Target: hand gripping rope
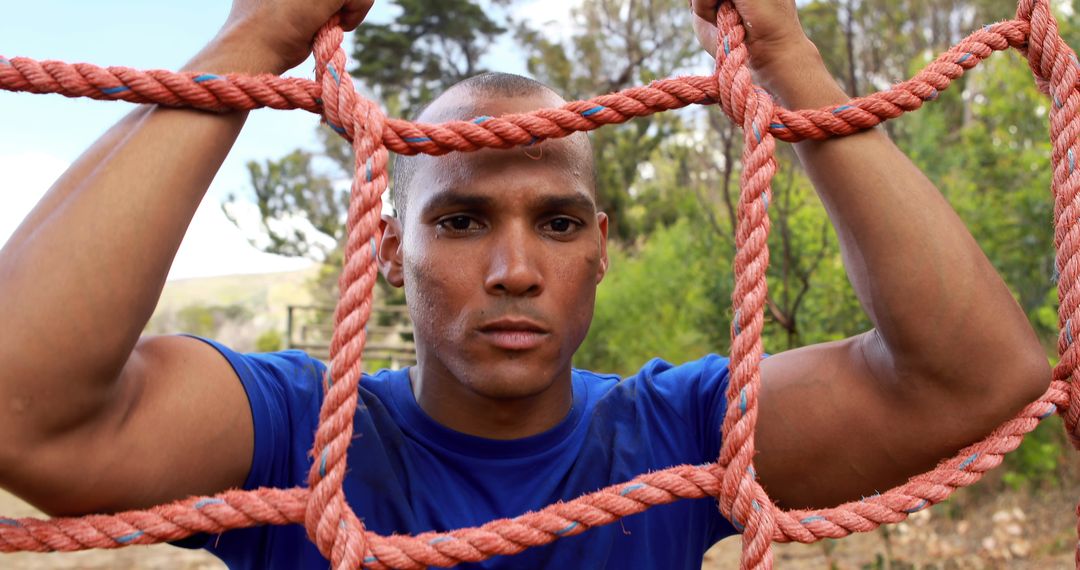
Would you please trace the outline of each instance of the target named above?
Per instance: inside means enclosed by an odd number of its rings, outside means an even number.
[[[1071,435],[1080,419],[1080,377],[1072,321],[1080,317],[1080,212],[1080,175],[1076,172],[1080,123],[1079,61],[1060,35],[1047,0],[1020,0],[1015,20],[990,25],[964,39],[913,78],[885,91],[825,109],[794,111],[776,106],[769,94],[752,84],[743,24],[730,2],[720,7],[717,63],[714,76],[668,79],[555,109],[434,125],[387,119],[375,104],[358,95],[347,75],[342,30],[334,19],[319,32],[315,41],[316,81],[263,76],[184,74],[0,57],[0,89],[224,111],[260,108],[302,109],[321,114],[329,125],[354,144],[356,172],[348,218],[348,239],[324,402],[312,453],[309,488],[234,491],[116,515],[49,520],[0,518],[0,552],[82,550],[179,540],[192,535],[266,524],[301,524],[336,570],[364,567],[408,569],[452,565],[516,553],[683,498],[718,497],[720,510],[743,534],[742,568],[772,568],[772,541],[810,542],[869,531],[944,500],[957,488],[970,485],[1001,462],[1042,419],[1060,412]],[[533,512],[468,529],[386,537],[368,532],[346,502],[342,488],[361,372],[361,356],[377,271],[370,244],[377,239],[381,195],[387,186],[388,152],[434,155],[485,148],[511,148],[685,106],[717,103],[745,132],[737,233],[732,358],[722,450],[716,464],[673,467]],[[849,135],[918,108],[992,53],[1010,47],[1025,53],[1040,88],[1051,97],[1057,268],[1060,274],[1059,361],[1049,391],[985,439],[889,492],[824,510],[779,511],[755,479],[753,459],[768,251],[770,183],[775,171],[775,139],[794,141]]]

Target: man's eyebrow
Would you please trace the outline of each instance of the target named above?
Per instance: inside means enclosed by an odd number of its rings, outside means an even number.
[[[426,213],[445,209],[462,208],[472,210],[478,210],[489,209],[495,206],[495,200],[489,196],[476,194],[465,194],[458,192],[440,192],[434,196],[423,205],[422,213]]]
[[[493,209],[497,206],[495,198],[487,195],[475,194],[469,194],[458,192],[442,192],[429,199],[422,207],[422,215],[431,212],[451,209],[484,210]],[[563,211],[567,210],[594,211],[596,207],[595,203],[588,197],[578,192],[571,195],[545,195],[535,201],[534,208],[545,211]]]
[[[573,210],[594,211],[596,207],[595,203],[591,199],[584,195],[579,193],[575,193],[571,195],[544,196],[537,201],[538,208],[547,211]]]

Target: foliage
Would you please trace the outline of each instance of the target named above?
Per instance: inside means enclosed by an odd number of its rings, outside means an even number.
[[[673,74],[688,64],[692,57],[701,55],[690,30],[690,14],[683,0],[584,0],[574,12],[576,24],[564,41],[552,38],[526,23],[517,23],[517,37],[527,55],[529,72],[571,100],[586,98],[644,83]],[[630,242],[649,230],[634,225],[626,213],[636,205],[635,189],[640,179],[640,165],[648,159],[664,140],[687,129],[677,114],[667,113],[639,119],[621,126],[609,126],[592,134],[596,164],[596,182],[599,205],[611,216],[610,233],[615,239]]]
[[[1047,132],[1049,102],[1036,88],[1025,63],[1016,54],[998,55],[970,73],[958,87],[942,94],[938,101],[899,121],[895,131],[897,142],[934,181],[953,205],[1042,334],[1051,336],[1056,330],[1056,311],[1055,298],[1049,294],[1054,290],[1053,205],[1049,192],[1051,173],[1051,148]]]
[[[332,179],[314,170],[312,153],[296,150],[279,160],[269,160],[264,165],[254,161],[247,164],[260,216],[261,228],[270,243],[262,248],[265,252],[292,257],[306,257],[322,262],[336,248],[332,246],[336,241],[333,236],[343,235],[349,196],[334,186]],[[238,223],[230,206],[237,201],[236,196],[230,196],[223,209],[232,222]]]
[[[285,344],[284,339],[280,331],[273,329],[263,333],[255,340],[255,352],[266,353],[276,352],[285,349]]]
[[[1069,464],[1068,455],[1072,451],[1066,439],[1063,423],[1058,415],[1045,420],[1032,432],[1028,434],[1019,448],[1005,458],[1005,472],[1003,476],[1004,483],[1015,489],[1034,488],[1061,483],[1062,466]]]
[[[647,245],[639,249],[615,247],[610,249],[611,268],[599,290],[593,324],[587,339],[576,355],[575,366],[625,374],[632,373],[644,363],[641,356],[658,357],[674,362],[681,362],[702,356],[716,348],[706,332],[705,320],[724,310],[713,306],[708,290],[721,284],[716,282],[717,268],[721,261],[708,255],[704,243],[696,239],[696,230],[690,222],[682,220],[669,227],[659,229],[651,235]]]
[[[350,73],[365,83],[393,114],[413,115],[420,107],[449,86],[483,71],[480,61],[495,39],[506,31],[480,4],[471,0],[443,0],[436,2],[421,0],[393,0],[401,14],[393,21],[386,24],[367,23],[356,30],[353,58],[359,63]],[[509,0],[498,0],[494,4],[509,5]]]
[[[804,26],[821,51],[827,64],[840,79],[850,95],[861,95],[886,88],[893,82],[905,77],[910,62],[930,53],[940,52],[983,24],[1012,17],[1016,3],[997,0],[814,0],[803,5],[800,12]]]

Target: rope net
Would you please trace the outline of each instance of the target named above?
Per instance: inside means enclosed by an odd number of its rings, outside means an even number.
[[[175,541],[192,535],[260,525],[301,524],[335,570],[442,567],[518,553],[679,499],[717,497],[721,512],[743,533],[742,569],[772,568],[771,542],[810,542],[873,530],[946,499],[957,488],[973,484],[1020,444],[1022,437],[1055,412],[1062,414],[1071,436],[1080,420],[1080,384],[1071,321],[1080,315],[1080,224],[1080,174],[1075,173],[1080,129],[1080,61],[1061,37],[1048,0],[1020,0],[1015,19],[983,27],[944,53],[913,78],[884,91],[829,108],[794,111],[777,106],[769,94],[752,83],[744,25],[730,2],[722,5],[718,16],[719,42],[714,75],[668,79],[556,108],[471,121],[422,124],[387,118],[376,104],[358,95],[347,76],[342,30],[334,19],[321,29],[315,40],[316,81],[260,76],[177,73],[0,57],[0,89],[211,110],[300,109],[321,114],[329,126],[353,143],[356,164],[347,225],[348,236],[324,399],[313,449],[308,488],[229,491],[210,497],[195,497],[143,511],[50,520],[0,518],[0,552],[81,550]],[[362,372],[361,358],[377,272],[372,246],[377,235],[389,153],[432,154],[521,146],[689,105],[718,104],[743,130],[745,139],[737,237],[729,402],[741,402],[726,411],[722,449],[715,464],[673,467],[513,518],[493,521],[478,527],[408,536],[382,536],[368,532],[347,503],[342,488]],[[1054,101],[1050,112],[1059,300],[1059,361],[1047,392],[983,440],[886,493],[825,510],[779,510],[756,480],[753,463],[768,249],[770,184],[775,171],[775,139],[791,142],[850,135],[919,108],[992,53],[1011,47],[1026,55],[1038,85]]]

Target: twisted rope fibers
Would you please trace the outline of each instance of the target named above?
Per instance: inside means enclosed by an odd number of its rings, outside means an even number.
[[[259,76],[177,73],[0,57],[0,89],[223,111],[260,108],[301,109],[322,114],[328,125],[353,143],[356,160],[347,227],[348,238],[324,401],[313,448],[308,488],[229,491],[210,497],[196,497],[142,511],[62,519],[0,518],[0,552],[81,550],[173,541],[193,535],[267,524],[301,524],[335,569],[446,566],[520,552],[678,499],[717,497],[721,512],[744,534],[742,568],[772,568],[771,542],[812,542],[871,530],[946,499],[957,488],[973,484],[1002,461],[1041,420],[1060,412],[1071,435],[1080,420],[1078,360],[1071,324],[1080,314],[1080,225],[1080,176],[1075,172],[1080,128],[1080,62],[1061,36],[1047,0],[1019,0],[1016,19],[984,27],[948,50],[913,78],[885,91],[825,109],[793,111],[777,106],[768,93],[752,84],[743,24],[730,2],[720,6],[717,67],[713,76],[667,79],[554,109],[435,125],[388,119],[374,103],[358,95],[347,75],[342,32],[335,17],[315,37],[316,81]],[[388,152],[435,155],[486,148],[511,148],[693,104],[718,104],[743,130],[745,139],[736,241],[733,341],[722,450],[716,464],[668,468],[512,519],[496,520],[475,528],[387,537],[368,532],[346,502],[342,489],[362,367],[361,358],[377,270],[370,245],[377,239],[381,193],[386,189]],[[775,138],[790,142],[850,135],[920,107],[993,52],[1011,47],[1026,55],[1041,90],[1052,98],[1051,130],[1059,300],[1059,363],[1046,393],[984,439],[886,493],[823,510],[779,511],[755,479],[753,461],[768,251],[770,183],[775,171]]]

